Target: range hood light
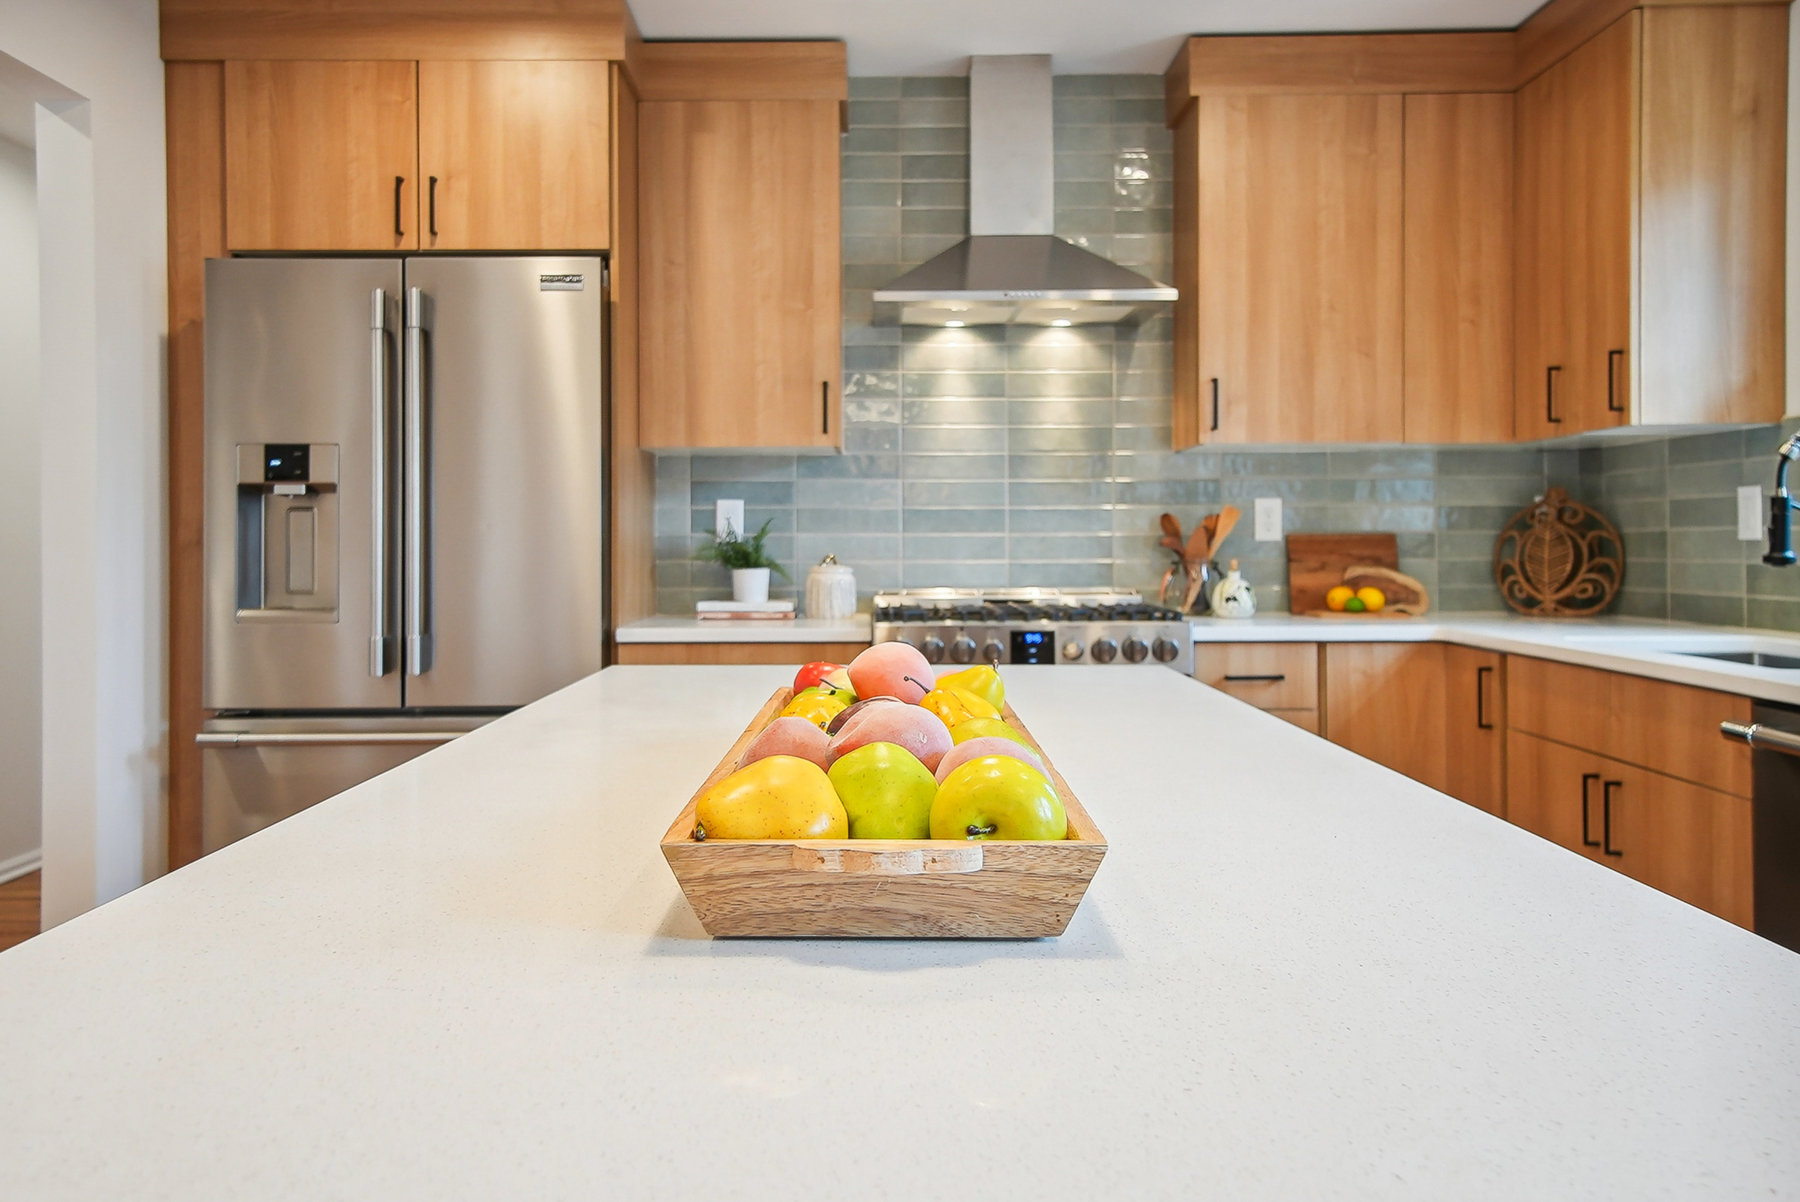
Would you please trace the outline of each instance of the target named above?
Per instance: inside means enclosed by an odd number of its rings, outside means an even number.
[[[946,328],[962,328],[966,325],[964,321],[956,319],[949,319],[943,323]]]
[[[1066,318],[1060,318],[1052,321],[1050,324],[1056,327],[1068,327],[1072,325],[1071,320]]]

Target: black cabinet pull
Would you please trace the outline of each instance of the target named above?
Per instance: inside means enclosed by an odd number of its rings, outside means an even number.
[[[1285,674],[1259,674],[1237,675],[1227,674],[1222,679],[1227,682],[1280,682],[1286,679]]]
[[[1558,373],[1563,369],[1559,366],[1549,366],[1546,372],[1546,413],[1547,421],[1554,424],[1560,424],[1563,420],[1556,412],[1556,403],[1555,386]]]
[[[404,237],[402,218],[402,196],[405,177],[396,175],[394,183],[394,232],[396,237]]]
[[[1616,349],[1608,351],[1607,387],[1608,411],[1616,413],[1625,413],[1624,407],[1618,403],[1617,370],[1625,351]]]
[[[1597,848],[1603,845],[1591,838],[1590,811],[1590,790],[1591,784],[1601,779],[1599,773],[1583,773],[1581,780],[1582,842],[1584,846]]]
[[[1220,429],[1220,381],[1216,377],[1210,379],[1211,391],[1211,422],[1210,429],[1213,433]]]
[[[428,191],[428,208],[429,212],[428,227],[430,236],[435,238],[438,233],[436,225],[436,206],[435,195],[438,182],[438,177],[430,175]]]
[[[829,415],[829,381],[821,381],[822,422],[822,433],[829,434],[830,430]]]
[[[1477,707],[1477,729],[1489,730],[1494,729],[1494,725],[1487,719],[1485,702],[1486,694],[1485,684],[1487,675],[1495,670],[1490,666],[1484,665],[1478,667],[1476,675]]]
[[[1622,787],[1622,781],[1604,781],[1603,790],[1602,839],[1603,853],[1608,856],[1622,857],[1623,851],[1613,847],[1611,841],[1611,821],[1613,790]]]

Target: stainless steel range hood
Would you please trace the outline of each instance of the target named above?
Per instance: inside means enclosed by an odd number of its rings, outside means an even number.
[[[1145,308],[1175,301],[1176,290],[1054,235],[1053,99],[1050,55],[972,56],[970,72],[970,236],[873,293],[878,316],[917,325],[1023,324],[1068,325],[1118,322]]]

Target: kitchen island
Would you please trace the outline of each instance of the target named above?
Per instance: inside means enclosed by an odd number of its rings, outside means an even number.
[[[787,671],[769,667],[611,668],[0,956],[0,1198],[1094,1198],[1722,1198],[1800,1193],[1800,957],[1164,669],[1010,668],[1010,697],[1108,837],[1110,850],[1065,937],[1041,942],[709,941],[699,929],[656,845],[678,808]]]

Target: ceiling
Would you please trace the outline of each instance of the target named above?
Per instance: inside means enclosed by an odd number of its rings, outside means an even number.
[[[1198,33],[1267,33],[1439,29],[1512,28],[1524,20],[1543,0],[1230,0],[881,0],[630,0],[643,36],[654,39],[841,39],[847,42],[852,76],[964,74],[969,54],[1051,53],[1056,74],[1163,72],[1184,35]]]

